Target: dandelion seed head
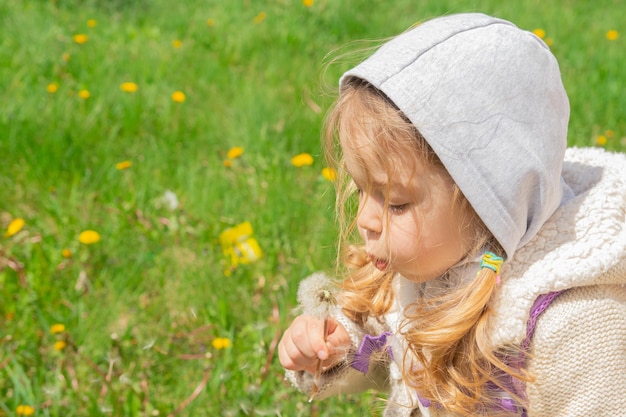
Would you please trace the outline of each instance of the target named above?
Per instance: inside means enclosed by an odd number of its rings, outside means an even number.
[[[313,274],[306,278],[300,283],[297,294],[298,301],[303,308],[305,313],[321,318],[325,317],[329,314],[330,310],[336,303],[335,291],[336,287],[326,274],[319,272]]]

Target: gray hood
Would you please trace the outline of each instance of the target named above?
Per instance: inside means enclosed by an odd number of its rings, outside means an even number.
[[[412,122],[426,139],[478,214],[505,250],[508,258],[512,258],[516,250],[529,241],[561,203],[571,198],[572,193],[561,177],[563,158],[567,143],[569,104],[561,79],[557,61],[545,44],[533,34],[518,28],[510,22],[480,14],[458,14],[430,20],[398,36],[385,44],[366,60],[343,75],[341,85],[350,77],[364,79],[386,94]]]

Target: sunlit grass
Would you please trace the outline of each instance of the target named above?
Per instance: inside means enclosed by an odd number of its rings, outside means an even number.
[[[284,382],[274,351],[281,330],[289,320],[299,279],[317,270],[332,270],[335,243],[332,182],[337,174],[325,166],[319,147],[319,130],[339,75],[356,57],[349,57],[325,66],[344,51],[364,46],[348,42],[358,39],[378,39],[398,33],[420,20],[446,13],[477,10],[500,15],[543,37],[559,59],[572,105],[570,144],[626,150],[626,112],[623,23],[626,19],[626,6],[608,0],[591,3],[477,1],[469,9],[461,0],[419,5],[410,0],[387,2],[347,1],[199,2],[132,1],[48,2],[30,0],[0,3],[0,156],[0,415],[191,415],[198,416],[275,415],[377,415],[383,406],[369,395],[309,404]],[[224,244],[219,235],[243,224],[251,226]]]

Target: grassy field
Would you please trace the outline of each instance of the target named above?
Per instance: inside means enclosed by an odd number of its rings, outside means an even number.
[[[389,37],[424,19],[446,13],[482,11],[515,21],[521,28],[540,31],[559,59],[572,106],[569,144],[626,150],[626,47],[626,5],[621,1],[465,1],[277,0],[189,1],[141,0],[0,0],[0,296],[0,416],[26,415],[51,416],[335,416],[377,415],[384,405],[375,393],[310,404],[285,383],[274,351],[278,337],[292,315],[298,281],[315,270],[332,270],[335,254],[334,195],[319,148],[319,129],[339,76],[356,58],[340,58],[345,52],[373,45],[351,41]]]

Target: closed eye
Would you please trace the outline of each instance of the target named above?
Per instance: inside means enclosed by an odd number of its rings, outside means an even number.
[[[395,214],[397,215],[402,214],[407,210],[410,204],[406,203],[407,204],[393,205],[389,205],[389,209],[390,213]]]

